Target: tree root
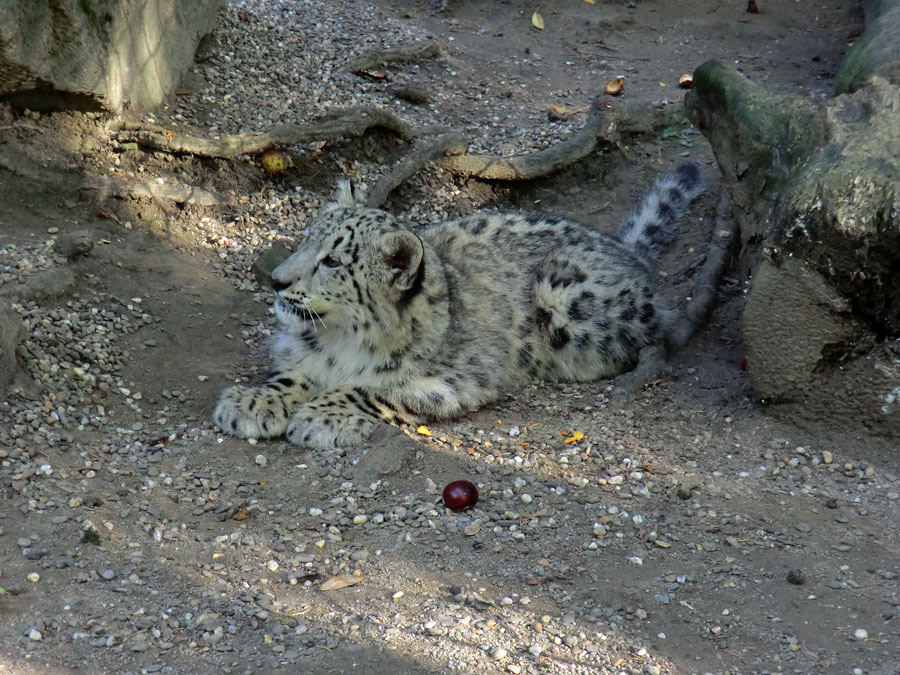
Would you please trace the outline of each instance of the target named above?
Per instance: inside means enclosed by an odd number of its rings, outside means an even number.
[[[306,125],[280,125],[263,132],[255,132],[225,136],[218,140],[173,132],[157,125],[123,124],[116,135],[121,142],[130,141],[165,152],[215,158],[235,158],[241,155],[260,152],[270,147],[296,145],[348,136],[360,136],[372,127],[384,128],[395,133],[405,140],[412,140],[416,135],[413,127],[385,109],[374,106],[362,106],[336,111]]]
[[[416,62],[428,59],[439,58],[443,54],[437,42],[430,41],[423,44],[416,44],[392,50],[371,50],[352,60],[346,67],[346,71],[353,73],[359,73],[373,70],[391,63],[401,63]]]
[[[370,191],[368,203],[373,206],[382,204],[392,190],[425,166],[435,155],[444,154],[443,168],[465,177],[495,180],[528,180],[548,175],[587,156],[600,145],[624,150],[627,138],[654,134],[673,121],[671,109],[650,108],[646,106],[624,105],[611,110],[604,110],[604,101],[598,98],[593,102],[584,127],[566,139],[546,149],[518,156],[507,157],[466,153],[466,140],[461,134],[431,127],[416,128],[385,109],[374,106],[355,107],[333,112],[306,125],[280,125],[266,131],[231,135],[218,139],[213,139],[176,132],[157,125],[123,123],[114,129],[120,142],[136,142],[144,146],[170,153],[216,158],[234,158],[244,154],[260,152],[270,147],[295,145],[350,136],[360,136],[372,127],[385,128],[412,144],[411,150]],[[154,195],[178,201],[185,195],[194,203],[217,205],[230,202],[205,194],[190,194],[188,189],[169,191],[154,188]],[[431,53],[431,47],[426,45],[415,52],[418,57]],[[141,186],[131,186],[141,194],[147,191]],[[379,58],[384,59],[386,52],[378,52]]]
[[[666,335],[664,345],[653,345],[642,350],[638,363],[634,369],[615,378],[613,399],[620,399],[636,391],[652,380],[657,379],[667,368],[667,356],[684,347],[707,319],[713,308],[717,287],[729,257],[732,246],[737,239],[737,225],[732,213],[731,203],[723,186],[720,190],[716,211],[715,230],[708,249],[705,262],[695,277],[692,289],[692,299]]]
[[[369,191],[366,201],[366,205],[372,207],[378,207],[382,205],[393,190],[421,169],[437,155],[459,154],[465,152],[467,145],[465,137],[457,132],[448,132],[441,134],[421,137],[414,145],[408,154],[395,164],[393,168],[378,181]]]

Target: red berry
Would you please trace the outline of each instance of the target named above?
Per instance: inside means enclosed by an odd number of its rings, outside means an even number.
[[[465,480],[458,480],[449,483],[445,487],[442,494],[443,500],[445,505],[452,510],[461,510],[473,507],[477,504],[479,496],[477,487],[472,482]]]

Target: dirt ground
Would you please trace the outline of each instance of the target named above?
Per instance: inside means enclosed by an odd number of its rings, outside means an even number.
[[[671,372],[622,403],[609,403],[609,382],[575,386],[539,382],[494,405],[394,445],[312,452],[279,441],[251,443],[218,434],[209,418],[219,390],[239,378],[260,379],[273,324],[270,295],[250,271],[253,260],[273,243],[291,243],[344,174],[371,183],[404,149],[387,133],[290,150],[294,165],[285,176],[268,177],[251,158],[231,161],[178,156],[120,143],[102,114],[37,115],[0,107],[0,293],[26,324],[24,389],[0,405],[0,658],[0,673],[569,673],[900,673],[900,457],[897,440],[820,421],[799,423],[756,401],[746,378],[738,322],[747,280],[725,275],[711,321],[671,363]],[[316,7],[327,18],[303,26],[319,43],[277,41],[284,55],[254,49],[279,23],[304,22],[309,15],[303,2],[230,4],[224,26],[156,122],[224,132],[262,128],[303,99],[306,118],[318,112],[288,73],[292,50],[356,54],[358,29],[434,37],[445,51],[443,59],[384,69],[395,82],[420,86],[431,100],[423,107],[395,103],[385,81],[337,76],[337,89],[317,94],[320,109],[364,101],[463,131],[491,151],[514,152],[545,146],[579,125],[585,113],[551,124],[546,105],[581,109],[616,75],[625,75],[623,100],[679,106],[678,78],[711,57],[727,59],[776,92],[824,98],[847,44],[862,30],[861,15],[851,3],[757,0],[761,13],[746,13],[746,2],[500,2],[400,0],[368,7],[346,1]],[[687,158],[701,161],[715,188],[716,166],[706,142],[683,119],[618,151],[600,152],[548,178],[514,185],[460,179],[432,165],[395,191],[386,207],[416,223],[482,208],[562,213],[611,229],[655,178]],[[673,303],[684,303],[713,227],[714,198],[701,198],[661,264],[660,285]],[[84,173],[175,181],[237,196],[236,206],[201,207],[73,188]],[[442,486],[459,477],[477,482],[482,497],[474,510],[451,513],[439,501]],[[65,244],[80,230],[91,251],[67,262]],[[246,95],[213,79],[230,67]],[[336,591],[321,588],[333,576],[357,582]],[[535,10],[545,19],[542,32],[531,26]]]

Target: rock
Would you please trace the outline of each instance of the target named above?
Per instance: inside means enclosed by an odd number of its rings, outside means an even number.
[[[292,254],[284,245],[276,244],[261,253],[252,264],[251,270],[258,282],[262,285],[267,287],[271,285],[272,271]]]
[[[817,105],[805,99],[774,96],[722,62],[711,61],[694,71],[694,86],[686,98],[686,111],[711,142],[734,206],[743,246],[738,268],[753,280],[741,320],[750,382],[761,401],[785,404],[786,412],[817,419],[830,418],[847,427],[868,428],[889,434],[900,433],[900,254],[900,220],[895,193],[900,180],[900,85],[875,76],[854,91]]]
[[[94,244],[93,238],[90,231],[81,229],[61,234],[54,243],[54,250],[70,260],[89,253],[92,249]]]
[[[422,105],[430,102],[432,97],[428,90],[424,87],[413,84],[407,85],[399,85],[389,89],[390,93],[396,98],[404,100],[415,105]]]
[[[418,446],[415,441],[398,429],[385,423],[378,426],[369,439],[367,448],[353,471],[353,481],[358,484],[365,485],[389,476],[395,475],[406,469],[415,457]]]
[[[213,28],[217,13],[224,5],[224,0],[199,0],[195,2],[160,3],[155,0],[136,0],[126,3],[109,0],[87,0],[61,3],[48,0],[10,0],[0,5],[0,97],[17,106],[43,111],[64,109],[121,111],[127,105],[133,112],[154,109],[173,91],[192,60],[199,40]]]

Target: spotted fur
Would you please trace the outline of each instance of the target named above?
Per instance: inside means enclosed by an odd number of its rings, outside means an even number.
[[[390,214],[364,206],[346,183],[341,186],[338,197],[308,229],[296,252],[273,272],[277,315],[283,327],[273,347],[273,375],[260,386],[233,385],[223,392],[213,416],[221,430],[246,438],[286,436],[297,445],[321,447],[356,445],[366,440],[380,420],[400,425],[456,416],[489,402],[531,380],[590,381],[614,376],[633,368],[643,347],[664,342],[672,315],[654,293],[653,267],[657,254],[671,236],[691,201],[703,191],[699,166],[691,162],[658,181],[613,236],[570,220],[540,215],[477,214],[426,229],[421,236],[401,227]]]

